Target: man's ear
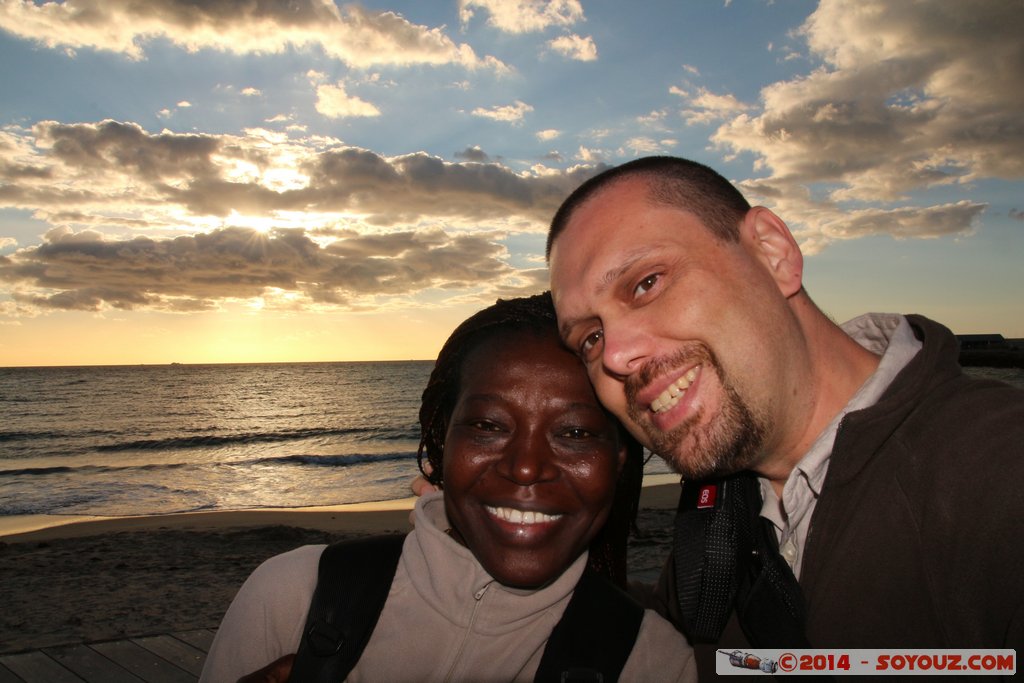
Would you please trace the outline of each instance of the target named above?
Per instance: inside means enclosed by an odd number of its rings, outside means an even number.
[[[785,222],[767,208],[756,206],[749,210],[741,225],[741,241],[746,249],[765,266],[784,296],[788,298],[801,290],[803,263],[801,251]]]

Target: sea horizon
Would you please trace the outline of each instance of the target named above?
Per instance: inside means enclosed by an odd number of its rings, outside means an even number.
[[[398,500],[409,497],[409,484],[417,473],[419,399],[434,362],[425,360],[382,361],[297,361],[266,363],[222,363],[59,366],[0,368],[0,517],[41,515],[103,517],[148,516],[210,511],[296,509]],[[966,368],[970,375],[998,379],[1024,389],[1024,368]],[[671,473],[661,458],[649,457],[644,472],[655,475]]]

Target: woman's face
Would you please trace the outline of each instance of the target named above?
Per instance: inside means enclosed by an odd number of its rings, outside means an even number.
[[[504,585],[535,588],[556,579],[582,552],[606,521],[625,454],[618,441],[616,425],[599,405],[580,360],[561,346],[555,333],[517,332],[483,342],[463,359],[461,388],[446,431],[443,468],[446,511],[454,533],[474,554],[489,573]]]

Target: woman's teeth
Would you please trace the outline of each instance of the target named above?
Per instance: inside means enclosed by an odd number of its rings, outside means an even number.
[[[651,404],[651,410],[656,413],[667,411],[677,404],[696,377],[700,366],[695,366],[686,373],[659,395]]]
[[[533,524],[551,522],[559,518],[562,515],[550,515],[545,513],[534,511],[524,511],[512,508],[486,506],[487,511],[493,515],[511,523],[518,524]]]

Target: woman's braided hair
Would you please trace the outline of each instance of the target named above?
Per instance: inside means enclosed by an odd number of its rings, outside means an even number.
[[[518,331],[530,331],[550,334],[557,339],[557,326],[553,304],[549,292],[539,295],[499,301],[493,305],[476,313],[459,325],[442,347],[423,394],[419,416],[421,435],[417,456],[420,471],[435,485],[441,485],[443,478],[443,452],[448,423],[460,391],[462,366],[467,355],[476,348],[499,334],[504,335]],[[642,479],[642,447],[620,426],[620,440],[626,447],[627,457],[617,484],[615,498],[606,524],[590,544],[589,566],[624,587],[626,578],[626,548],[628,535],[636,516]],[[424,471],[424,456],[431,467],[430,475]]]

